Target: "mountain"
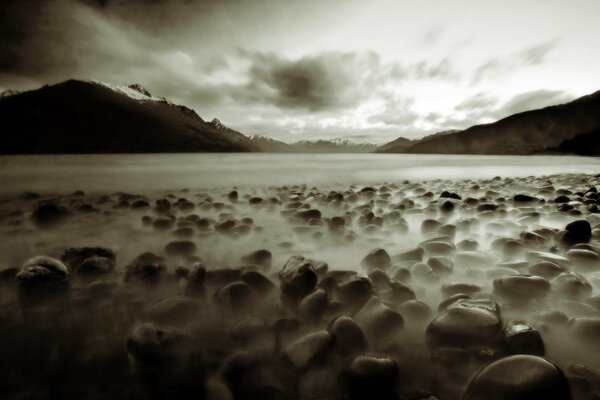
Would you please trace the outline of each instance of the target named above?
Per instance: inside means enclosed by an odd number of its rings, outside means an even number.
[[[552,152],[574,152],[578,154],[587,154],[591,151],[595,154],[599,154],[598,147],[588,148],[585,143],[593,139],[597,143],[596,136],[600,128],[600,91],[563,104],[515,114],[490,124],[477,125],[461,131],[428,137],[403,148],[397,148],[395,152],[410,153],[471,154],[511,154],[522,155]]]
[[[290,145],[294,152],[319,153],[364,153],[373,152],[378,146],[369,143],[355,142],[349,139],[343,138],[335,138],[337,139],[323,140],[318,140],[312,141],[304,140],[293,143]]]
[[[253,142],[253,143],[259,147],[260,151],[265,152],[271,152],[275,153],[284,152],[293,152],[293,148],[290,144],[267,137],[258,135],[255,135],[250,138]]]
[[[445,130],[424,137],[420,139],[415,140],[411,140],[403,137],[400,137],[377,148],[374,152],[381,153],[401,153],[409,147],[417,143],[428,140],[435,137],[443,136],[458,132],[458,130]]]
[[[0,98],[0,119],[3,128],[0,134],[0,152],[4,154],[99,153],[184,152],[245,152],[257,150],[255,146],[249,139],[244,140],[239,133],[228,129],[222,129],[215,124],[204,121],[195,111],[185,106],[173,104],[165,99],[154,97],[140,85],[117,86],[104,83],[70,80],[65,82],[31,91],[13,94]]]
[[[393,153],[400,152],[410,146],[414,143],[414,141],[403,137],[400,137],[379,147],[374,152],[381,153]]]
[[[349,139],[343,138],[338,138],[326,140],[302,140],[290,144],[263,136],[256,135],[250,138],[263,152],[309,153],[367,153],[375,150],[376,146],[372,144],[366,143],[355,142]]]
[[[226,137],[232,142],[241,146],[243,146],[254,152],[261,152],[261,147],[250,138],[239,132],[230,128],[223,124],[218,119],[214,118],[210,123],[216,130]]]

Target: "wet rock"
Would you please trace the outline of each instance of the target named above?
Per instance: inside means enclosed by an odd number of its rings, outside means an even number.
[[[351,312],[356,312],[370,299],[374,291],[371,281],[367,278],[353,274],[347,277],[338,284],[334,292],[336,299],[340,300]]]
[[[298,314],[300,318],[306,321],[319,321],[327,310],[328,302],[327,295],[323,289],[317,289],[312,293],[303,298],[300,303],[298,307]]]
[[[516,400],[549,399],[559,399],[570,400],[571,396],[568,383],[562,371],[555,365],[543,358],[530,355],[515,355],[498,360],[484,368],[473,378],[463,396],[463,400],[497,400],[512,399]]]
[[[504,330],[503,344],[506,352],[509,354],[526,354],[540,356],[544,356],[545,352],[545,348],[544,343],[538,331],[526,323],[521,321],[511,321]]]
[[[565,228],[565,233],[562,238],[564,240],[571,245],[579,243],[588,243],[591,237],[591,227],[589,222],[585,220],[578,220],[568,224]]]
[[[256,299],[256,295],[252,288],[246,282],[234,282],[226,285],[219,289],[215,294],[215,299],[228,310],[235,311],[248,310],[253,306]]]
[[[493,280],[494,292],[507,300],[516,301],[521,301],[544,298],[550,290],[550,283],[544,278],[540,276],[530,275],[508,275]]]
[[[301,256],[292,256],[286,263],[279,274],[280,282],[280,288],[283,302],[288,305],[294,307],[300,300],[313,291],[317,283],[317,277],[312,260],[307,259]]]
[[[428,322],[432,315],[433,314],[431,308],[425,303],[421,301],[415,300],[408,300],[400,305],[399,310],[400,314],[408,321],[413,322]]]
[[[17,274],[16,278],[19,291],[19,297],[22,305],[26,306],[39,304],[49,300],[62,297],[68,292],[70,274],[67,267],[59,260],[46,256],[36,256],[26,261]]]
[[[203,298],[206,293],[205,282],[206,273],[206,269],[204,265],[200,263],[195,263],[190,270],[187,275],[187,282],[185,287],[184,294],[189,297],[196,298]]]
[[[240,261],[245,264],[257,265],[267,270],[271,269],[272,261],[272,255],[270,251],[263,249],[261,249],[248,253],[241,257]]]
[[[375,345],[384,343],[396,340],[404,325],[404,319],[399,313],[386,305],[376,297],[372,297],[360,310],[356,315],[354,319],[365,334],[369,342]]]
[[[134,259],[129,265],[125,267],[123,278],[125,283],[141,283],[149,285],[153,285],[158,284],[166,273],[167,267],[162,262],[162,258],[158,257],[151,253],[144,253]]]
[[[155,230],[162,231],[170,230],[174,225],[174,220],[173,220],[169,218],[157,218],[152,224],[152,225]]]
[[[393,399],[397,398],[394,392],[394,388],[398,373],[398,365],[393,359],[384,356],[366,355],[361,355],[356,357],[352,362],[346,377],[348,398],[352,400],[357,399],[377,398],[378,399]]]
[[[460,299],[446,306],[445,310],[428,325],[426,332],[427,343],[430,349],[435,349],[442,346],[450,346],[467,349],[472,348],[479,349],[496,347],[501,339],[503,326],[498,305],[491,300],[480,300]]]
[[[361,262],[361,265],[369,270],[377,268],[384,270],[384,271],[390,268],[392,264],[391,256],[382,248],[378,248],[373,250],[366,256],[365,256]]]
[[[331,337],[330,333],[324,330],[320,330],[306,335],[291,344],[284,350],[284,354],[296,368],[300,369],[305,367],[310,363],[324,357],[331,344]]]
[[[465,294],[471,296],[480,291],[481,291],[481,286],[471,283],[459,282],[453,283],[447,283],[442,285],[441,290],[445,297],[449,297],[453,296],[457,294]]]
[[[39,228],[52,228],[65,220],[70,214],[65,207],[60,206],[54,201],[49,200],[47,201],[43,201],[37,204],[31,216],[32,222]]]
[[[576,300],[580,299],[584,299],[590,296],[592,292],[592,286],[583,275],[571,272],[562,273],[552,280],[551,285],[553,290],[555,290],[563,296],[567,298]]]
[[[333,351],[338,354],[344,357],[353,355],[365,351],[367,348],[367,341],[361,329],[351,317],[347,316],[341,316],[334,319],[330,325],[329,330],[333,340]]]
[[[564,269],[558,265],[552,262],[548,261],[541,260],[531,265],[527,269],[529,273],[533,275],[537,275],[543,277],[547,279],[551,279],[555,277],[564,272]]]
[[[593,251],[585,249],[569,249],[565,255],[571,262],[575,271],[587,273],[596,271],[600,271],[600,255]]]
[[[168,243],[165,247],[165,252],[172,256],[177,256],[188,257],[193,255],[197,251],[197,247],[194,242],[186,240],[178,240],[176,241],[172,241]]]

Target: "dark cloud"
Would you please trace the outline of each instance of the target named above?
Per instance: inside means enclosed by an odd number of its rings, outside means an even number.
[[[313,111],[352,107],[358,104],[371,94],[370,90],[378,86],[380,80],[391,78],[382,69],[378,56],[372,53],[361,54],[351,53],[328,52],[317,55],[291,60],[272,54],[249,54],[252,64],[249,71],[249,83],[246,89],[266,102],[282,108],[302,108]]]

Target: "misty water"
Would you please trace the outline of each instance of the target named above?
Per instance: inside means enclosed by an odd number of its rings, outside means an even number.
[[[355,368],[351,357],[361,353],[389,357],[406,380],[394,381],[393,391],[430,393],[441,399],[458,399],[478,369],[510,353],[543,355],[574,375],[586,372],[571,366],[575,362],[600,369],[597,347],[600,331],[598,315],[600,282],[600,159],[563,156],[473,156],[341,154],[163,154],[133,155],[6,156],[0,158],[0,228],[3,240],[0,244],[0,316],[10,330],[1,350],[29,354],[15,371],[15,395],[32,381],[45,391],[44,370],[68,362],[76,367],[62,378],[61,396],[79,398],[86,389],[109,398],[126,386],[137,395],[152,387],[141,373],[132,385],[130,372],[145,367],[160,375],[161,390],[172,390],[170,364],[145,366],[144,343],[156,328],[167,335],[190,335],[192,351],[203,353],[202,373],[217,379],[237,351],[250,352],[261,359],[260,379],[239,383],[247,398],[262,398],[255,388],[275,384],[282,398],[292,398],[293,381],[314,372],[299,398],[324,398],[328,389],[338,395],[348,389],[343,382],[329,389],[328,372]],[[313,340],[340,340],[331,325],[341,315],[353,317],[364,332],[366,343],[342,356],[336,347],[314,346]],[[69,284],[42,301],[35,296],[40,268],[53,271],[62,258]],[[58,348],[28,350],[35,339],[20,336],[29,331],[50,334]],[[428,330],[452,306],[467,313],[464,321]],[[579,220],[590,224],[590,237],[572,239],[566,225]],[[46,355],[36,376],[28,377],[30,360]],[[276,333],[289,320],[299,321],[293,332]],[[271,283],[257,285],[256,276],[246,281],[249,273],[257,273]],[[107,384],[90,378],[99,367]],[[440,303],[455,295],[462,296],[441,308]],[[177,345],[169,356],[181,361],[181,357]],[[297,284],[310,286],[298,297]],[[78,337],[76,344],[64,343],[66,337]],[[67,248],[104,249],[67,252]],[[288,371],[285,378],[268,369]],[[29,261],[34,255],[54,258]],[[305,281],[307,270],[316,277]],[[243,340],[235,332],[240,323]]]
[[[353,154],[291,154],[238,153],[234,154],[172,154],[0,156],[0,193],[16,193],[27,190],[55,193],[68,193],[76,189],[91,191],[145,191],[190,188],[219,188],[298,184],[318,185],[323,184],[368,184],[376,182],[394,182],[406,180],[508,177],[535,175],[535,176],[568,173],[580,173],[593,174],[600,173],[600,159],[591,157],[565,156],[501,156],[455,155]]]

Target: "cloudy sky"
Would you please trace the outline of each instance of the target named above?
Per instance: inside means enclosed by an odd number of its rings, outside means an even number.
[[[476,123],[490,122],[519,111],[560,103],[600,89],[600,0],[157,0],[1,0],[0,5],[0,90],[11,89],[26,90],[72,78],[103,81],[119,84],[140,83],[153,94],[194,108],[204,119],[218,118],[224,123],[247,134],[259,134],[286,141],[344,137],[379,143],[401,136],[416,138],[441,130],[465,128]]]

